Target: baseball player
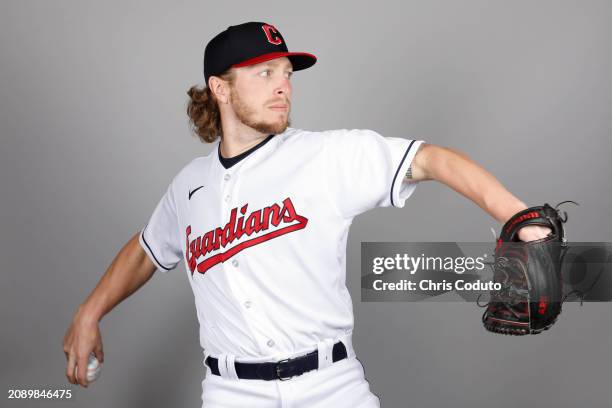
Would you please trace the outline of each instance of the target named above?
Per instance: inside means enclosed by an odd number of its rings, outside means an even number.
[[[171,181],[146,224],[119,253],[93,291],[77,311],[63,341],[70,383],[88,386],[84,371],[90,351],[103,363],[102,343],[98,323],[102,317],[151,278],[155,271],[170,272],[184,260],[186,275],[194,294],[206,370],[202,393],[203,407],[380,407],[379,398],[372,393],[352,344],[353,322],[352,302],[345,283],[346,239],[353,217],[375,207],[402,207],[420,180],[438,180],[465,196],[501,223],[527,206],[504,188],[492,175],[461,153],[418,140],[384,137],[372,130],[344,129],[316,132],[289,127],[293,72],[311,67],[317,60],[313,54],[290,51],[276,26],[256,21],[228,27],[206,45],[204,60],[205,86],[190,88],[188,114],[195,133],[204,142],[213,144],[211,153],[188,162]],[[522,228],[520,238],[525,241],[543,238],[551,231],[538,225]]]

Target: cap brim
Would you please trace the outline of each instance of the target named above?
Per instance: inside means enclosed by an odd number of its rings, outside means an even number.
[[[264,54],[233,65],[233,67],[242,67],[256,64],[278,58],[283,57],[287,57],[291,61],[294,71],[302,70],[310,67],[316,63],[317,59],[313,54],[301,52],[274,52],[272,53]]]

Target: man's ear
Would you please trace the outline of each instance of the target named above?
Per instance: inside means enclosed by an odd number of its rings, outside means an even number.
[[[208,86],[211,91],[215,96],[218,102],[225,104],[229,102],[229,95],[230,91],[229,87],[229,83],[220,78],[215,76],[211,76],[208,81]]]

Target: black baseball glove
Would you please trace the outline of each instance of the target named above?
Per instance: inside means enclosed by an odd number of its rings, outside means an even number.
[[[561,311],[563,291],[561,276],[561,262],[566,249],[565,233],[563,225],[567,220],[567,214],[561,217],[558,208],[561,203],[554,208],[547,204],[529,208],[518,213],[505,223],[498,238],[495,253],[495,261],[493,265],[493,279],[502,289],[490,292],[491,298],[482,317],[483,324],[488,331],[510,335],[537,334],[550,328],[555,322]],[[528,225],[537,225],[550,228],[552,232],[545,238],[529,242],[521,242],[518,237],[518,231]]]

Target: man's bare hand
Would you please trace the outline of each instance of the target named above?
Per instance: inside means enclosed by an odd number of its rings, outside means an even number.
[[[536,225],[530,225],[532,226],[527,226],[520,229],[518,235],[519,239],[524,242],[528,242],[536,240],[545,238],[552,232],[550,228]]]
[[[103,363],[104,357],[101,335],[99,328],[98,321],[89,317],[79,310],[74,317],[64,337],[63,344],[63,349],[67,359],[66,376],[71,384],[78,384],[84,387],[88,387],[87,374],[87,368],[89,355],[93,352],[100,363]],[[75,371],[78,366],[78,372]]]

